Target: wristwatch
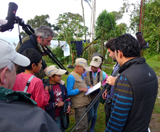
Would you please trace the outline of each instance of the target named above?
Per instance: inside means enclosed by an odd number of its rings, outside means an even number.
[[[58,103],[56,101],[55,103],[55,107],[58,107]]]

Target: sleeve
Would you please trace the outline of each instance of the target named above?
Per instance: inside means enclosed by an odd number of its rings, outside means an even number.
[[[84,77],[86,77],[87,71],[85,69],[85,72],[81,75]]]
[[[115,92],[113,98],[111,109],[111,115],[105,131],[106,132],[114,131],[115,132],[121,132],[123,129],[125,125],[128,118],[128,116],[132,106],[133,98],[131,86],[126,77],[120,76],[116,82],[115,87],[114,86]]]
[[[41,80],[39,80],[35,85],[34,99],[37,103],[38,106],[42,108],[43,108],[47,105],[50,98],[49,92],[43,88],[45,87],[44,86]]]
[[[79,89],[73,89],[74,83],[75,83],[75,79],[73,75],[69,75],[67,79],[67,90],[68,96],[71,96],[79,94]]]
[[[105,85],[107,80],[108,76],[104,71],[102,71],[103,81],[102,80],[102,85]]]

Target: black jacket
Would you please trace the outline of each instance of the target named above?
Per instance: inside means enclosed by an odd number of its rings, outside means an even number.
[[[158,84],[157,77],[153,69],[150,67],[148,65],[145,61],[145,58],[135,58],[126,62],[120,69],[119,73],[125,77],[126,77],[130,84],[133,92],[133,104],[131,109],[126,123],[124,127],[123,132],[148,132],[148,129],[151,118],[152,113],[157,95],[158,88]]]
[[[42,109],[37,106],[36,107],[36,102],[33,101],[30,97],[28,93],[26,93],[15,91],[1,87],[0,88],[0,131],[3,132],[61,132],[61,131],[57,125],[49,115]]]
[[[52,88],[50,92],[49,91],[50,97],[49,104],[47,105],[45,109],[48,114],[54,119],[55,119],[55,108],[56,110],[54,99],[54,93]],[[60,88],[62,92],[62,97],[63,101],[67,99],[69,99],[68,101],[68,105],[71,105],[71,102],[69,98],[67,94],[67,90],[65,86],[66,85],[59,84]],[[46,86],[50,86],[49,79],[43,79],[44,87]]]
[[[28,36],[22,39],[22,45],[20,45],[20,46],[17,50],[18,52],[22,54],[24,50],[25,51],[27,49],[31,48],[36,50],[40,52],[39,53],[43,54],[42,53],[42,51],[39,46],[35,35],[31,35],[29,36]]]

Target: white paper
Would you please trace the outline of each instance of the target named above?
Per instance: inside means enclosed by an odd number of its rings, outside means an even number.
[[[88,95],[101,87],[101,82],[98,83],[94,86],[93,87],[88,89],[88,91],[84,94],[87,95]]]

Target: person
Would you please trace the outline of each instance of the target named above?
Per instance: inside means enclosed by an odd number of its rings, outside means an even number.
[[[36,102],[39,107],[45,110],[45,106],[47,105],[50,98],[49,91],[48,93],[49,88],[47,87],[44,88],[44,86],[42,80],[36,77],[34,77],[35,73],[38,73],[40,70],[42,66],[42,57],[40,53],[37,50],[33,49],[26,49],[22,54],[30,59],[31,62],[29,66],[24,67],[25,71],[21,73],[20,73],[16,76],[16,80],[13,89],[15,91],[24,91],[31,94],[31,99],[32,99]],[[32,78],[33,76],[33,79],[31,80],[27,90],[25,90],[26,85],[30,78]]]
[[[49,79],[43,79],[44,86],[48,86],[51,87],[50,95],[50,99],[49,103],[46,107],[45,109],[49,115],[53,118],[59,127],[62,131],[62,132],[66,132],[65,131],[62,125],[61,120],[61,113],[64,103],[64,101],[67,101],[68,105],[67,112],[65,113],[69,113],[70,111],[70,107],[71,103],[70,99],[67,94],[67,90],[65,86],[64,81],[60,80],[62,79],[62,75],[66,73],[66,70],[60,69],[54,65],[52,65],[48,67],[47,68],[45,72],[45,73]]]
[[[157,77],[155,73],[151,67],[147,64],[145,58],[141,57],[140,56],[140,49],[138,41],[131,35],[129,34],[123,34],[116,39],[115,43],[116,55],[116,59],[121,67],[119,71],[120,75],[118,77],[115,82],[114,89],[114,93],[113,100],[111,108],[111,115],[105,131],[108,132],[108,131],[121,132],[121,131],[126,132],[148,132],[148,128],[151,118],[152,113],[157,95],[158,87]]]
[[[28,36],[22,39],[22,43],[20,46],[20,42],[16,48],[17,51],[22,54],[26,49],[31,48],[37,50],[41,55],[45,55],[45,54],[42,47],[46,47],[48,44],[49,46],[52,39],[55,35],[53,31],[50,27],[46,26],[42,25],[44,26],[41,26],[35,30],[35,34],[31,35]],[[41,80],[44,76],[45,78],[45,74],[44,70],[47,66],[44,60],[42,62],[42,70],[41,68],[40,72],[36,73],[36,76],[40,78]],[[21,68],[19,67],[17,71],[17,74],[23,72],[24,70],[21,66]]]
[[[35,101],[34,101],[30,98],[30,94],[16,91],[13,91],[12,89],[15,82],[16,76],[16,69],[18,65],[22,66],[26,66],[30,64],[30,60],[26,57],[16,52],[11,44],[1,39],[0,40],[0,47],[1,45],[0,52],[0,103],[1,108],[0,113],[0,122],[1,120],[0,130],[4,132],[14,132],[12,131],[21,132],[51,132],[60,132],[60,130],[56,124],[48,114],[43,110],[37,106]]]
[[[113,95],[115,81],[117,77],[119,74],[118,75],[119,67],[120,67],[117,61],[116,61],[115,50],[115,42],[116,38],[111,38],[111,39],[107,41],[105,45],[107,49],[108,54],[109,52],[109,57],[111,57],[113,62],[116,62],[115,65],[113,66],[113,70],[111,75],[110,76],[108,76],[107,81],[108,84],[111,85],[111,89],[109,93],[107,95],[107,89],[102,95],[102,97],[105,101],[105,119],[106,127],[108,122],[108,121],[110,117],[111,110],[111,106]],[[114,77],[112,76],[113,74],[117,74]]]
[[[106,80],[108,76],[104,71],[102,71],[100,67],[101,67],[102,63],[102,58],[99,56],[94,56],[91,61],[90,65],[91,67],[90,66],[91,71],[85,71],[82,76],[85,77],[85,81],[88,87],[89,86],[93,86],[100,82],[102,82],[103,86],[106,82]],[[90,128],[90,132],[94,132],[94,128],[96,123],[97,115],[97,108],[98,110],[99,101],[97,101],[93,106],[89,112],[89,118],[88,123],[92,122],[91,123]],[[92,100],[96,97],[100,90],[99,88],[98,90],[97,90],[90,94],[90,96]]]
[[[82,115],[86,109],[88,105],[89,105],[91,100],[90,97],[85,95],[85,94],[88,90],[88,88],[82,75],[85,71],[86,70],[90,70],[87,64],[87,61],[83,58],[77,58],[75,63],[75,67],[74,69],[67,78],[67,88],[68,96],[70,96],[71,102],[72,102],[70,107],[75,109],[75,121],[77,122]],[[86,132],[88,128],[88,116],[86,115],[75,129],[76,132]]]

